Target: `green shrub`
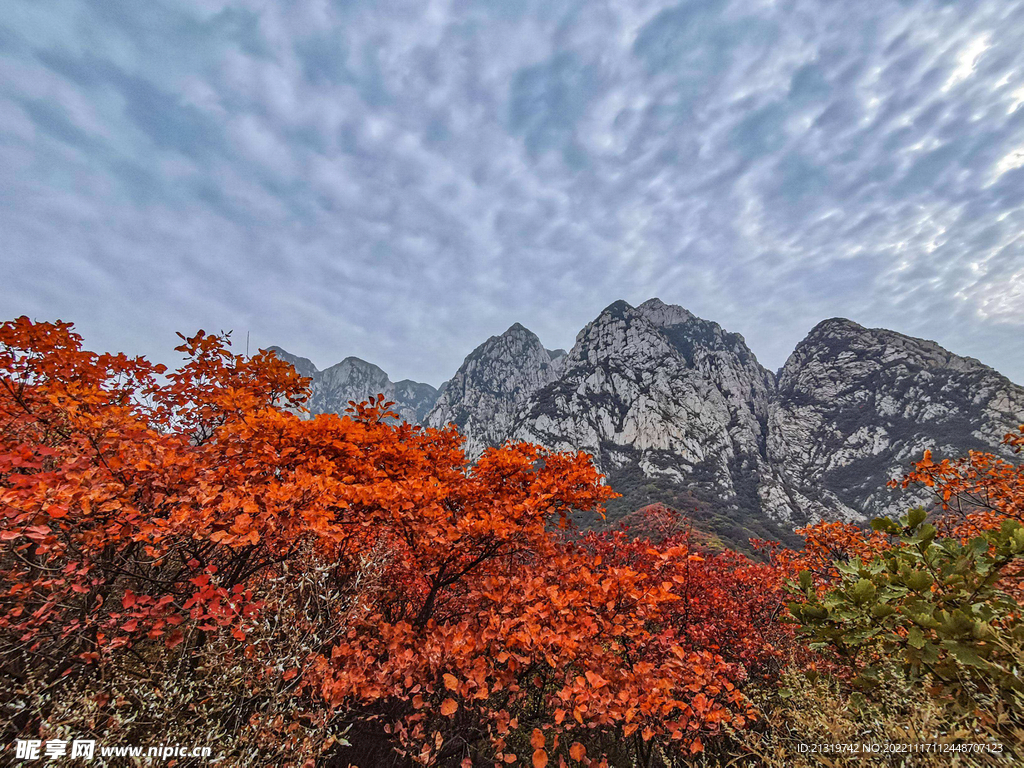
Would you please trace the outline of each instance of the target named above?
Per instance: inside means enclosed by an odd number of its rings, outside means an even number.
[[[849,684],[855,702],[871,702],[884,683],[885,670],[894,669],[911,685],[924,686],[932,695],[950,703],[952,717],[979,717],[979,726],[993,738],[1016,740],[1024,730],[1024,626],[1021,622],[1021,606],[1006,587],[1024,559],[1024,526],[1006,519],[999,528],[967,541],[938,537],[936,527],[926,523],[924,510],[914,509],[898,523],[885,518],[874,520],[872,527],[893,537],[891,547],[867,563],[857,559],[836,565],[840,576],[830,584],[816,586],[809,571],[800,572],[800,586],[792,585],[796,598],[788,607],[800,625],[799,632],[812,649],[834,654],[839,663],[837,679]]]

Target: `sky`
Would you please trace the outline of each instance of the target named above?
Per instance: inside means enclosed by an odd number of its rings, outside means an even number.
[[[396,379],[444,382],[476,345],[519,321],[551,347],[570,348],[577,332],[617,298],[637,304],[655,295],[742,334],[763,364],[774,371],[819,320],[837,316],[934,340],[1024,382],[1024,0],[835,2],[831,0],[238,0],[2,0],[0,20],[0,317],[73,321],[89,347],[174,362],[175,332],[233,330],[237,346],[280,346],[325,368],[351,354],[376,363]]]

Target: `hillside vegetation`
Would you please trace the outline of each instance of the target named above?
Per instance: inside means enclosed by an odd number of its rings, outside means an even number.
[[[954,460],[924,455],[902,482],[934,493],[934,506],[875,521],[871,529],[829,521],[799,530],[802,547],[760,542],[758,559],[711,545],[664,506],[627,519],[633,530],[574,532],[574,515],[597,514],[617,497],[584,453],[557,453],[523,442],[488,449],[468,463],[456,428],[422,428],[394,420],[383,397],[352,405],[348,416],[297,417],[308,381],[271,353],[235,356],[223,335],[182,336],[183,365],[170,371],[139,358],[86,352],[70,325],[19,319],[0,325],[0,685],[5,750],[18,739],[95,739],[104,744],[209,744],[219,765],[242,766],[751,766],[854,765],[894,765],[1019,765],[1024,758],[1024,629],[1021,625],[1024,471],[1019,463],[980,452]],[[1024,427],[1005,438],[1010,447],[1024,447]]]

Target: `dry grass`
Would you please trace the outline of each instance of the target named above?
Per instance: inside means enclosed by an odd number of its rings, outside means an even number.
[[[719,760],[718,765],[756,766],[766,768],[842,768],[867,765],[906,768],[996,768],[1021,765],[1024,755],[1012,753],[1024,744],[1024,730],[1013,724],[1013,713],[1024,712],[1024,698],[980,700],[974,713],[965,712],[962,706],[933,697],[921,683],[914,683],[895,672],[868,698],[844,691],[838,683],[823,678],[811,679],[799,672],[791,671],[785,674],[779,689],[764,696],[762,704],[766,717],[759,730],[733,734],[737,748],[730,760]],[[1002,754],[930,751],[893,751],[901,745],[937,745],[931,749],[958,744],[989,744],[1002,746]],[[850,745],[856,752],[810,752],[814,745]],[[866,752],[863,745],[878,745],[879,752]]]

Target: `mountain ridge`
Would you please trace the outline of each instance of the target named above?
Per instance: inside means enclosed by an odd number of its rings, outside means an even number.
[[[394,401],[396,410],[402,420],[416,424],[421,422],[436,399],[438,390],[427,384],[406,379],[394,383],[379,366],[354,356],[349,356],[337,363],[321,371],[309,359],[290,354],[279,346],[271,346],[265,350],[292,364],[300,375],[311,379],[310,395],[306,404],[309,414],[299,414],[306,417],[322,413],[344,413],[350,400],[360,402],[378,394],[383,394],[387,400]]]
[[[833,316],[816,323],[775,373],[762,366],[741,335],[654,297],[635,307],[622,299],[611,303],[578,333],[570,350],[546,350],[537,335],[518,322],[477,346],[439,389],[405,379],[396,386],[379,367],[352,357],[321,373],[307,360],[279,350],[283,358],[314,371],[313,400],[320,412],[335,410],[343,393],[370,396],[373,386],[398,403],[403,420],[430,426],[459,425],[470,459],[507,439],[526,439],[556,450],[587,450],[623,498],[608,506],[613,520],[647,503],[664,503],[696,515],[725,540],[735,542],[748,533],[778,532],[823,518],[861,522],[877,514],[894,514],[913,500],[893,493],[885,486],[928,448],[949,456],[975,449],[1001,451],[1001,435],[1024,421],[1024,389],[976,359],[956,355],[935,342]],[[344,377],[339,366],[353,361]]]

